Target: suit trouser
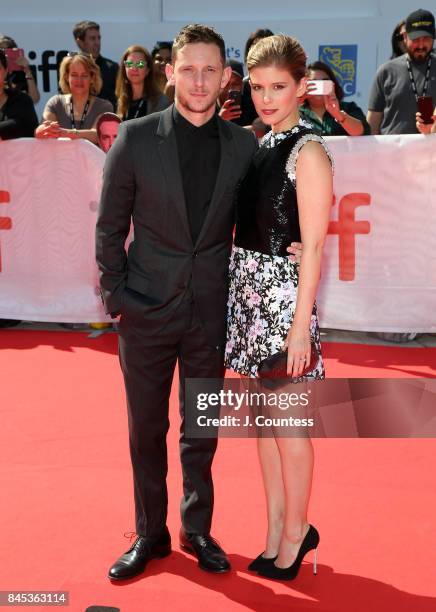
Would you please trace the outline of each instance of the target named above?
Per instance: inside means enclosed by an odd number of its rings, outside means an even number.
[[[181,503],[181,519],[185,530],[190,533],[210,533],[213,508],[213,486],[211,468],[217,444],[217,438],[189,439],[184,436],[185,403],[184,398],[185,378],[222,378],[224,374],[223,357],[223,347],[218,348],[208,344],[190,290],[186,294],[173,315],[163,323],[145,316],[149,305],[145,296],[127,288],[125,292],[119,330],[119,356],[124,377],[127,399],[130,451],[133,471],[136,526],[136,533],[153,538],[158,536],[166,524],[168,502],[166,480],[168,463],[167,456],[166,436],[169,426],[168,409],[172,381],[177,359],[179,364],[180,411],[181,419],[179,448],[183,475],[183,495]]]

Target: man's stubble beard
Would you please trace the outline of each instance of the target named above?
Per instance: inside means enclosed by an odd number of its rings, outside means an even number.
[[[182,95],[177,95],[176,91],[175,98],[175,102],[183,108],[189,111],[189,112],[203,114],[208,112],[211,108],[216,106],[219,91],[215,98],[214,95],[211,100],[202,107],[200,108],[196,108],[192,107],[186,99]]]
[[[433,50],[434,49],[431,49],[423,56],[416,57],[416,50],[412,52],[409,52],[408,54],[412,61],[418,64],[422,64],[427,62],[429,57]]]

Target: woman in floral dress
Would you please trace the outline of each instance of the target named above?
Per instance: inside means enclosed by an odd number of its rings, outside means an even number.
[[[272,128],[263,140],[250,168],[239,189],[235,242],[231,259],[226,366],[246,376],[256,377],[262,361],[287,347],[287,372],[293,382],[324,378],[324,373],[315,300],[320,273],[322,250],[328,226],[332,196],[332,165],[329,153],[321,137],[299,122],[298,99],[304,95],[306,86],[306,55],[298,41],[283,34],[261,39],[251,49],[247,61],[254,104],[261,120]],[[313,470],[313,450],[310,436],[302,437],[258,437],[258,448],[267,501],[268,527],[265,550],[248,567],[269,578],[292,579],[297,575],[303,557],[309,550],[318,548],[319,535],[315,528],[306,522]],[[303,242],[303,250],[300,265],[290,262],[286,248],[292,242]],[[319,359],[313,369],[302,377],[305,362],[310,363],[312,341]]]

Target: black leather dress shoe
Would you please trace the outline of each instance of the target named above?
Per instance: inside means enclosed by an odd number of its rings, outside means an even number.
[[[180,545],[182,549],[196,556],[198,560],[198,564],[200,568],[206,571],[214,573],[223,573],[230,570],[230,564],[225,553],[214,538],[209,535],[197,534],[187,534],[182,527],[180,534]]]
[[[171,539],[167,527],[157,540],[150,541],[147,537],[138,536],[133,545],[129,550],[120,557],[110,569],[108,576],[111,580],[125,580],[133,577],[143,572],[148,562],[154,558],[162,558],[168,556],[171,552]]]

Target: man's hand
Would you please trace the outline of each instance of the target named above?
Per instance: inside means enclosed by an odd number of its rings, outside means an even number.
[[[219,116],[223,119],[228,120],[238,119],[242,114],[240,105],[235,104],[234,100],[229,99],[224,102],[219,112]]]
[[[289,254],[290,252],[290,258],[289,256],[290,261],[299,265],[301,261],[301,259],[303,247],[302,243],[298,242],[292,242],[290,246],[286,249]]]
[[[425,124],[421,114],[422,113],[418,112],[416,114],[416,126],[418,131],[422,134],[431,134],[434,123],[434,116],[433,119],[433,124]]]

